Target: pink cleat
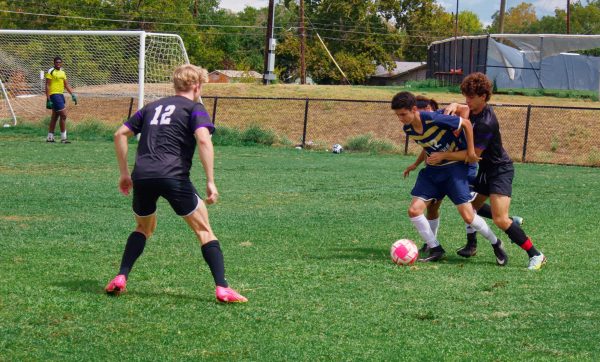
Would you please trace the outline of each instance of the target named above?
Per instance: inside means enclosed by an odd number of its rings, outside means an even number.
[[[111,280],[105,288],[105,293],[117,296],[122,293],[126,291],[126,287],[127,281],[125,275],[121,274],[117,275],[112,281]]]
[[[216,297],[218,301],[226,303],[243,303],[248,301],[248,299],[241,295],[237,292],[231,288],[227,287],[216,286]]]

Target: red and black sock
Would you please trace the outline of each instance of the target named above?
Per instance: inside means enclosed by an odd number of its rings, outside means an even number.
[[[223,255],[219,244],[218,240],[214,240],[204,244],[201,248],[203,257],[210,269],[214,279],[216,285],[223,287],[229,287],[225,278],[224,261]]]
[[[127,278],[130,271],[138,257],[143,253],[145,247],[146,241],[146,236],[142,233],[135,231],[130,234],[130,235],[127,241],[121,263],[119,274],[123,274]]]
[[[514,222],[512,222],[509,228],[505,232],[513,243],[517,244],[519,246],[524,250],[525,250],[530,258],[540,254],[534,246],[530,239],[526,235],[524,231]]]

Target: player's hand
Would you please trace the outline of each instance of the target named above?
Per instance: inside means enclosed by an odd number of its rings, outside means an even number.
[[[46,109],[52,109],[53,105],[52,101],[48,99],[46,103]]]
[[[133,185],[132,180],[130,175],[121,175],[119,179],[119,190],[122,194],[126,196],[130,194],[129,193]]]
[[[205,202],[210,205],[216,203],[218,199],[219,194],[215,184],[211,182],[209,182],[208,184],[207,182],[206,193],[206,197]]]
[[[72,101],[73,101],[76,106],[78,103],[78,99],[76,95],[75,94],[71,94]]]
[[[418,167],[414,164],[411,164],[404,170],[403,174],[404,178],[408,177],[410,172],[416,169]]]
[[[427,164],[434,165],[436,165],[442,162],[445,158],[445,156],[443,152],[435,152],[428,156],[426,160]]]
[[[447,115],[455,115],[458,109],[458,103],[452,103],[450,104],[444,108],[444,114]]]
[[[470,153],[468,152],[466,157],[465,159],[465,163],[474,163],[478,162],[481,158],[475,153]]]

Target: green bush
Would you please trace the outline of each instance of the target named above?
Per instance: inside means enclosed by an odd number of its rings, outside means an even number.
[[[242,144],[247,145],[252,145],[257,144],[262,145],[266,145],[270,146],[274,144],[276,140],[276,136],[274,132],[270,130],[264,130],[256,125],[252,125],[242,132],[241,137]]]
[[[116,131],[115,127],[108,126],[101,121],[93,119],[87,119],[83,121],[76,124],[69,129],[69,124],[67,124],[69,133],[73,135],[75,139],[82,140],[112,140],[114,132]]]
[[[277,142],[277,137],[273,131],[269,130],[265,130],[256,125],[252,125],[243,131],[233,128],[218,126],[213,136],[213,144],[218,146],[249,145],[265,145],[270,146]]]
[[[241,145],[241,132],[237,129],[225,127],[216,127],[215,131],[213,135],[212,140],[214,145],[223,146],[228,146]]]
[[[396,147],[391,143],[387,141],[373,138],[372,134],[367,134],[365,135],[360,135],[349,139],[345,146],[346,150],[350,151],[363,152],[368,152],[376,154],[383,153],[392,153],[396,151]]]

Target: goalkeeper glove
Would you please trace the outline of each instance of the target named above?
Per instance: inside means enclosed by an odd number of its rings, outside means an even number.
[[[78,100],[75,94],[71,94],[72,101],[75,103],[76,106],[78,104]]]
[[[52,109],[53,105],[52,101],[48,99],[46,103],[46,109]]]

